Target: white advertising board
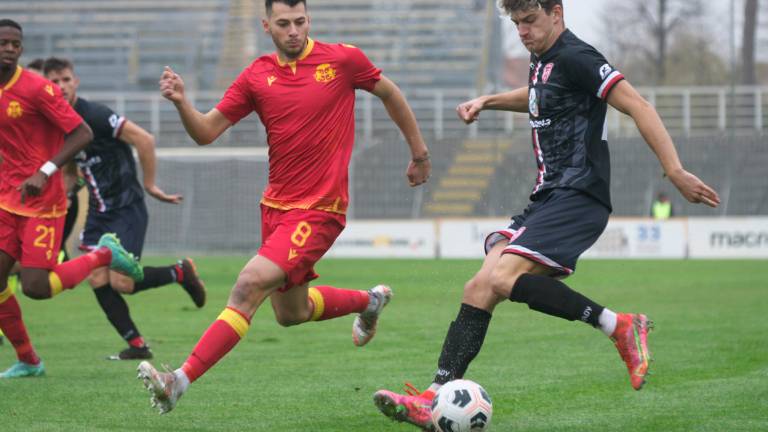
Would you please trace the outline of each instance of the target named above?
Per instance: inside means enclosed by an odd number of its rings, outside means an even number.
[[[610,220],[605,230],[597,241],[582,257],[606,259],[617,258],[677,259],[686,258],[686,222],[682,220],[675,220],[657,221],[650,219],[636,218],[617,218]]]
[[[352,220],[347,222],[347,226],[326,255],[327,257],[348,258],[436,258],[436,244],[435,225],[433,221],[394,221]]]
[[[689,219],[689,257],[694,258],[768,258],[768,218],[693,218]]]
[[[636,219],[611,219],[604,233],[597,242],[583,257],[588,258],[661,258],[668,259],[686,257],[686,222],[682,220],[660,221],[638,218]],[[503,219],[477,219],[445,220],[439,222],[439,257],[444,258],[482,258],[484,254],[484,240],[489,233],[508,227],[510,219]]]
[[[439,256],[442,258],[484,258],[484,242],[487,236],[492,232],[506,228],[511,222],[511,218],[502,218],[500,219],[469,219],[443,220],[439,222],[439,235],[440,243]]]

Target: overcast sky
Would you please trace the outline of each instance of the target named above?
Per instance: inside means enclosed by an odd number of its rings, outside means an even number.
[[[591,43],[599,46],[604,38],[602,18],[611,1],[623,1],[621,0],[563,0],[567,26],[580,37]],[[721,43],[728,43],[729,37],[728,30],[730,18],[730,0],[719,0],[717,1],[705,2],[709,18],[713,23],[723,24],[720,28],[724,31],[713,32],[712,36]],[[741,36],[741,24],[744,5],[743,0],[735,0],[736,33],[738,42]]]
[[[606,6],[608,0],[563,0],[563,5],[567,27],[584,40],[596,42],[603,38],[601,36],[603,26],[602,19],[603,10]]]

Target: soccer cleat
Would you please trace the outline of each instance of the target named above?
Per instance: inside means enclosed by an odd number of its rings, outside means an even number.
[[[116,271],[124,274],[130,277],[136,282],[140,282],[144,279],[143,269],[133,254],[126,251],[122,246],[120,241],[114,233],[105,233],[100,239],[98,243],[98,247],[105,247],[111,250],[112,258],[110,268]]]
[[[129,347],[123,350],[117,354],[113,355],[107,357],[108,360],[145,360],[153,358],[153,354],[148,346],[140,347],[129,346]]]
[[[364,346],[375,336],[378,318],[384,308],[389,302],[393,295],[391,288],[385,285],[378,285],[368,291],[370,299],[368,308],[357,316],[353,324],[352,331],[353,341],[356,346]]]
[[[628,370],[632,387],[636,390],[640,390],[643,386],[645,382],[645,378],[648,372],[650,357],[650,352],[647,346],[647,337],[649,330],[653,328],[653,324],[644,314],[634,314],[620,313],[617,317],[617,326],[611,338],[618,351]]]
[[[189,295],[197,307],[201,308],[205,305],[206,299],[206,293],[205,286],[198,273],[194,261],[190,258],[184,258],[178,262],[182,270],[182,279],[180,283],[184,289]]]
[[[145,387],[151,394],[151,400],[152,407],[157,408],[160,414],[165,414],[174,409],[179,399],[183,393],[179,388],[176,376],[166,368],[166,372],[158,372],[148,361],[142,361],[137,368],[138,374],[137,378],[142,379]]]
[[[400,422],[406,422],[418,427],[425,431],[436,431],[431,420],[431,408],[432,400],[428,397],[424,396],[426,392],[419,393],[411,384],[406,383],[406,394],[400,394],[385,390],[380,390],[375,393],[373,397],[374,403],[379,410],[386,416],[391,419]]]
[[[4,379],[28,377],[37,377],[45,375],[45,368],[43,362],[41,362],[37,365],[33,365],[20,361],[18,361],[8,369],[0,374],[0,379]]]

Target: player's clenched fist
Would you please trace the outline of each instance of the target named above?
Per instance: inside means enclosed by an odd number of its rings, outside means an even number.
[[[460,119],[466,123],[466,124],[470,124],[477,120],[481,111],[482,111],[484,104],[484,100],[481,98],[475,98],[475,99],[465,102],[457,106],[457,113]]]
[[[172,70],[169,66],[165,66],[159,82],[161,95],[167,99],[175,103],[179,103],[183,101],[184,97],[184,83],[181,77]]]

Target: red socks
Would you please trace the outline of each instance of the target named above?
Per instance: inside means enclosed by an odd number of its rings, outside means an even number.
[[[227,307],[201,337],[194,349],[181,368],[191,383],[195,381],[227,354],[246,334],[250,325],[250,318],[235,308]],[[369,296],[367,291],[341,289],[328,286],[320,286],[309,289],[309,297],[314,306],[312,320],[324,320],[355,313],[362,313],[369,305]]]
[[[52,297],[64,290],[73,288],[82,281],[94,270],[100,267],[110,266],[112,257],[111,252],[108,248],[102,247],[86,254],[58,265],[52,270],[49,277]]]
[[[327,286],[318,286],[309,289],[309,299],[314,305],[314,309],[311,320],[316,321],[326,320],[354,313],[361,313],[367,309],[369,302],[369,295],[367,291],[343,289]]]
[[[40,360],[33,348],[23,321],[21,311],[18,303],[14,295],[10,294],[10,290],[6,289],[4,292],[0,292],[0,327],[16,351],[18,359],[25,363],[33,365],[38,365]]]
[[[189,379],[190,383],[195,381],[229,352],[241,339],[248,331],[250,324],[250,319],[241,312],[228,306],[207,330],[201,338],[181,368]]]

